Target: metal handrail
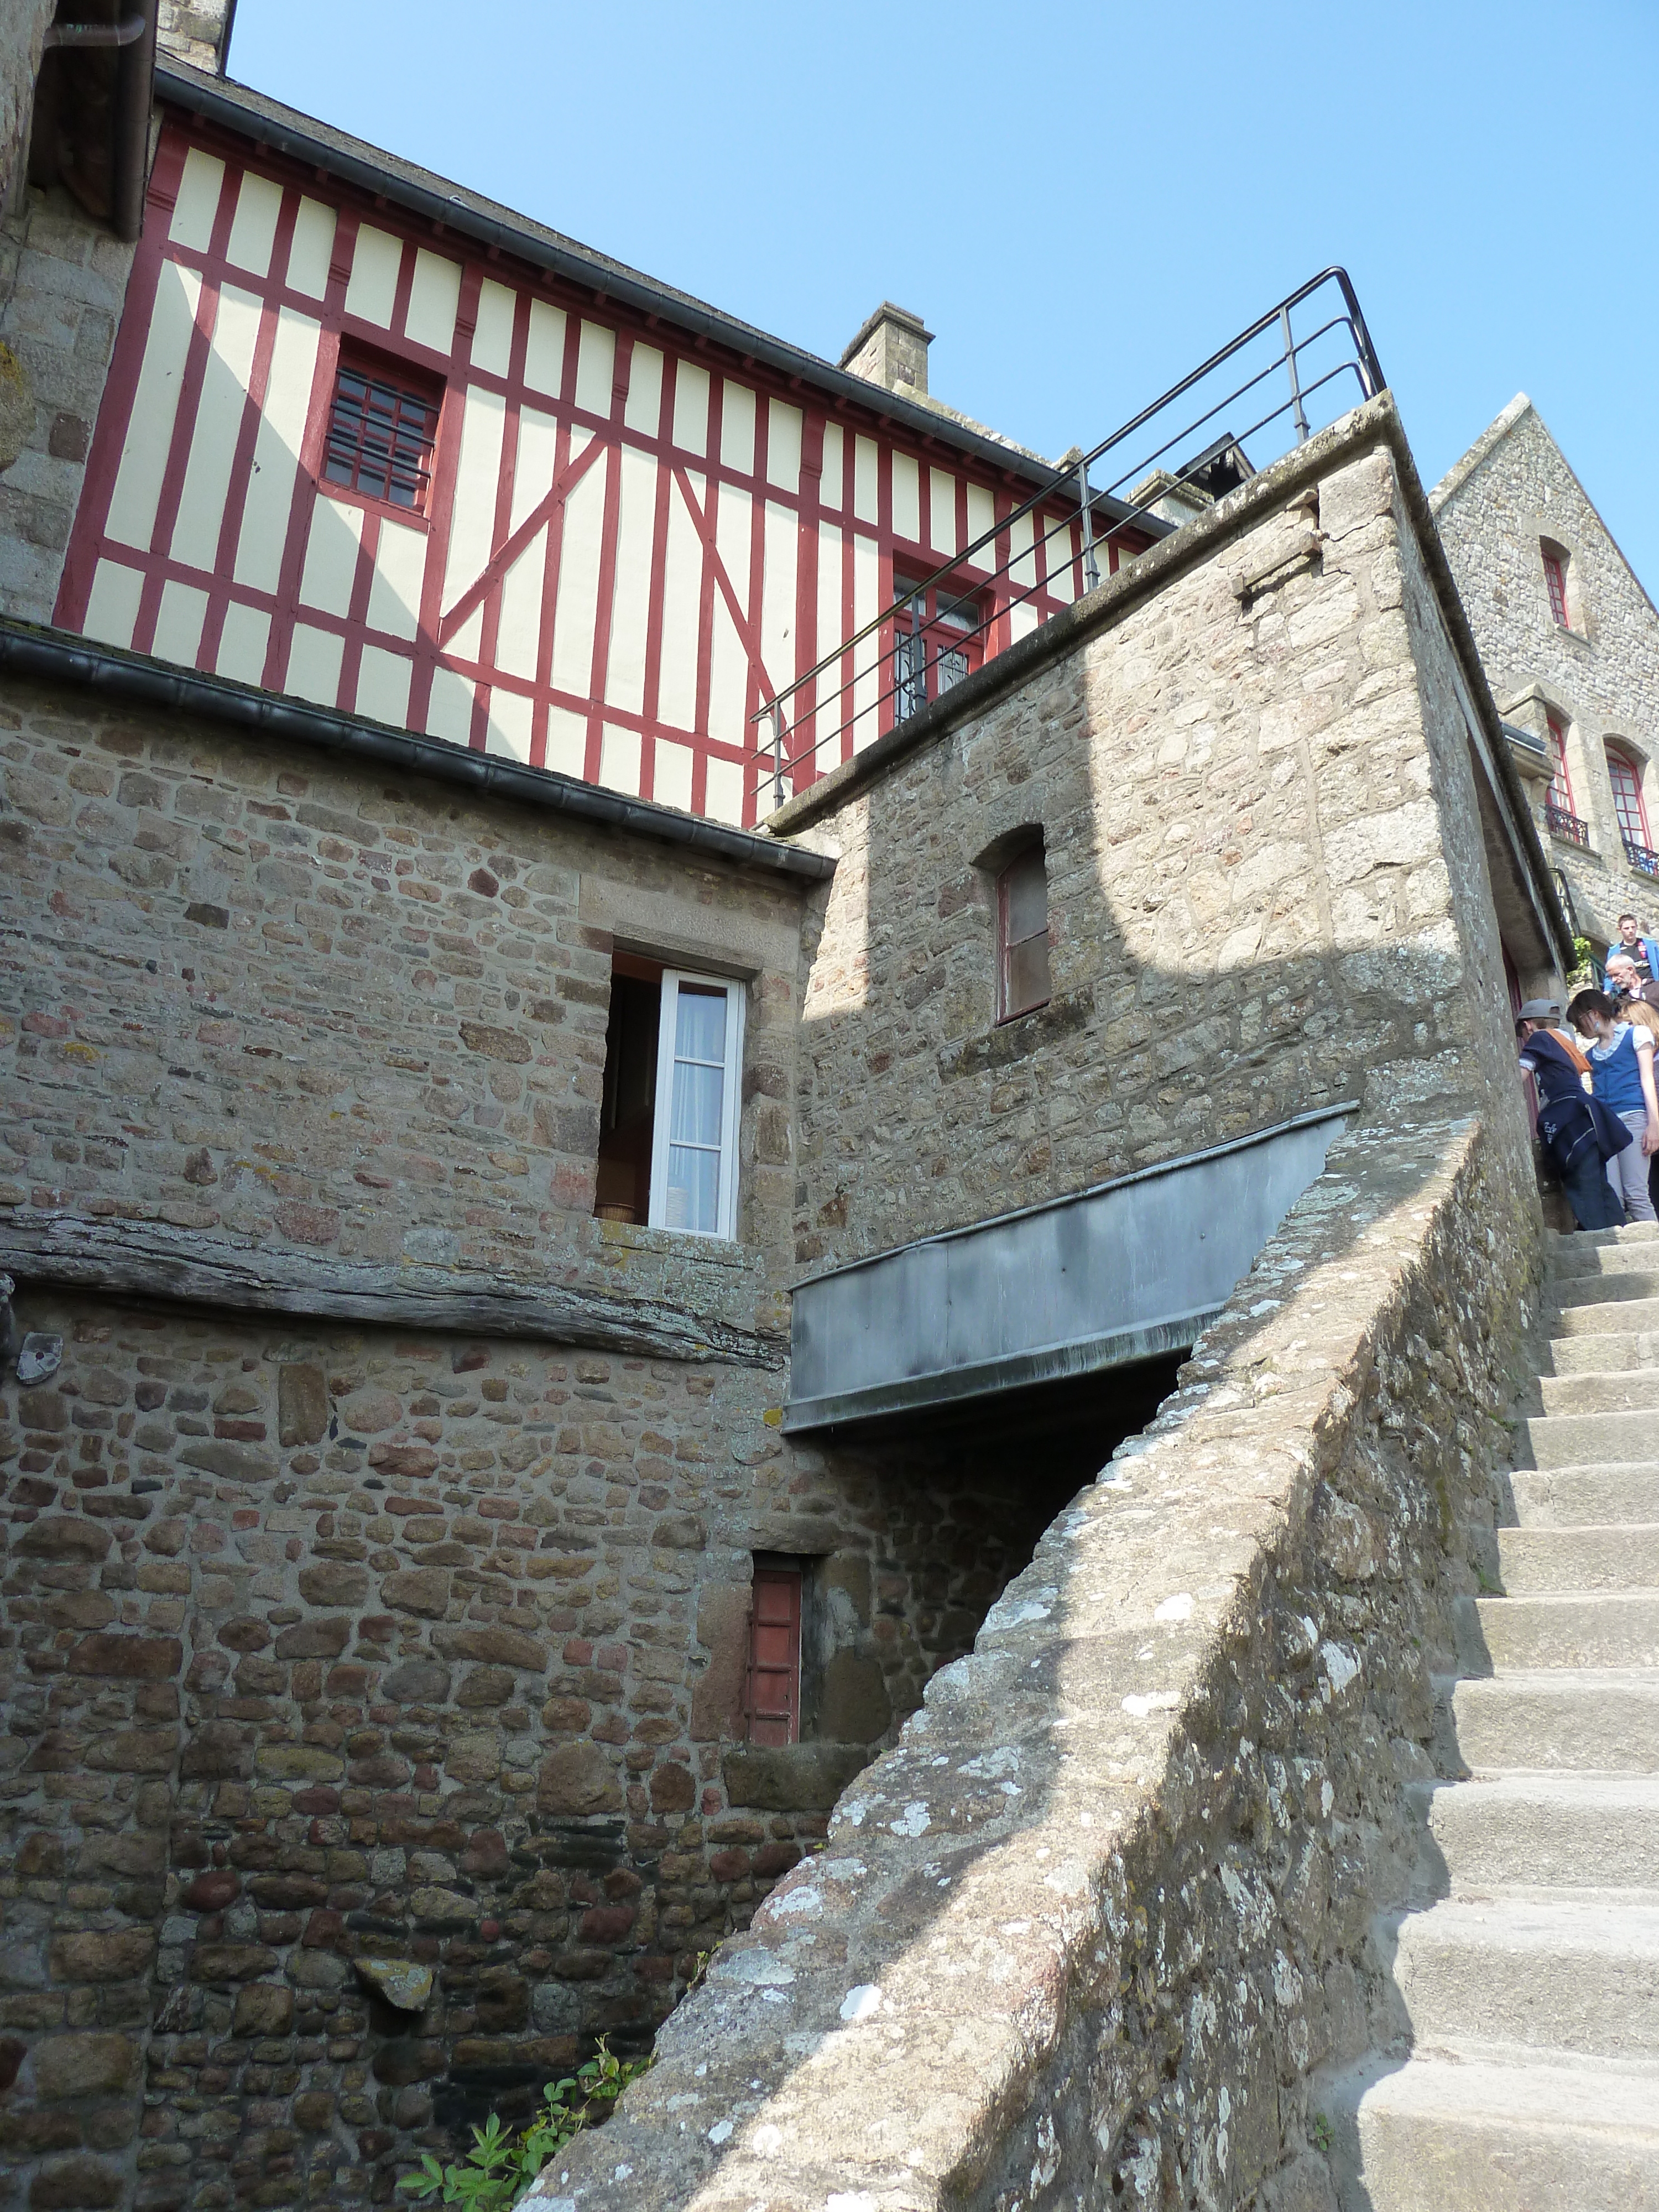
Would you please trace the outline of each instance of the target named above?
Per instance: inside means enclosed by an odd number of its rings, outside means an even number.
[[[1547,826],[1552,833],[1582,848],[1588,848],[1589,842],[1589,826],[1587,821],[1550,801],[1546,801],[1545,811]]]
[[[781,802],[783,776],[829,739],[817,737],[785,758],[785,706],[908,608],[913,611],[912,635],[921,636],[921,604],[927,592],[960,578],[961,569],[1006,532],[1009,533],[1010,554],[975,586],[994,584],[1036,552],[1063,530],[1069,536],[1073,517],[1068,514],[1015,550],[1012,537],[1015,525],[1060,494],[1075,496],[1082,526],[1081,555],[1085,591],[1100,578],[1095,550],[1096,507],[1153,467],[1176,445],[1183,444],[1280,368],[1288,374],[1291,398],[1241,432],[1226,434],[1220,448],[1235,447],[1287,413],[1293,418],[1297,444],[1310,434],[1305,404],[1325,386],[1352,372],[1363,398],[1374,398],[1386,384],[1354,288],[1346,270],[1334,264],[1297,288],[1158,398],[1076,460],[1066,461],[1047,483],[825,654],[809,670],[764,701],[749,720],[771,722],[775,804]],[[1089,487],[1090,469],[1276,324],[1284,338],[1283,350],[1274,359],[1122,471],[1103,491]],[[974,629],[959,633],[929,661],[925,640],[918,659],[874,699],[842,720],[830,738],[909,688],[925,685],[927,666],[937,665],[942,652],[971,641],[1043,587],[1034,583],[995,605]],[[1216,457],[1213,444],[1180,468],[1146,499],[1104,519],[1104,534],[1109,538],[1141,519]],[[1306,337],[1293,338],[1291,310],[1332,283],[1340,289],[1345,312],[1333,315]],[[1302,383],[1298,358],[1335,330],[1347,331],[1353,354],[1308,384]],[[808,710],[814,718],[876,672],[858,669]]]
[[[1630,864],[1648,875],[1659,875],[1659,853],[1626,835],[1622,838],[1627,858]]]

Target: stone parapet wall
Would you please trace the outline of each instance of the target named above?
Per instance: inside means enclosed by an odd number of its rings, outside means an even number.
[[[1493,1566],[1492,1526],[1512,1371],[1540,1275],[1536,1206],[1516,1174],[1512,1109],[1489,1125],[1390,1117],[1349,1134],[1198,1348],[1176,1397],[1055,1522],[963,1660],[933,1678],[924,1711],[837,1806],[824,1850],[787,1877],[659,2037],[657,2065],[605,2130],[556,2162],[531,2201],[567,2212],[615,2207],[964,2208],[1039,2212],[1079,2202],[1318,2211],[1335,2204],[1317,2124],[1320,2069],[1340,2066],[1391,2022],[1370,1920],[1402,1893],[1418,1843],[1405,1785],[1433,1771],[1434,1672],[1452,1668],[1454,1607]]]
[[[931,1670],[957,1656],[1041,1529],[1042,1506],[920,1451],[905,1470],[783,1443],[764,1370],[187,1314],[30,1294],[20,1324],[64,1338],[63,1367],[40,1388],[0,1391],[0,1638],[1,2071],[9,2079],[0,2153],[40,2203],[178,2205],[387,2199],[395,2173],[493,2107],[513,2115],[604,2030],[637,2048],[712,1948],[823,1833],[836,1789],[918,1702]],[[823,1737],[754,1775],[735,1762],[752,1551],[820,1556],[834,1651],[823,1674]],[[403,2012],[359,1968],[382,1957],[430,1972],[429,1995]]]
[[[1375,402],[1146,555],[1073,612],[1072,635],[1018,685],[992,666],[889,741],[881,763],[853,764],[778,817],[838,858],[803,1011],[796,1261],[815,1269],[1086,1186],[1346,1098],[1387,1113],[1408,1097],[1475,1097],[1498,1068],[1506,995],[1492,893],[1523,981],[1547,984],[1555,953],[1539,917],[1542,866],[1504,763],[1478,764],[1498,727],[1472,652],[1455,647],[1428,567],[1433,534],[1390,404]],[[1012,839],[1040,827],[1048,875],[1052,999],[1041,1011],[997,1022],[996,877]],[[1492,827],[1510,806],[1519,842]]]

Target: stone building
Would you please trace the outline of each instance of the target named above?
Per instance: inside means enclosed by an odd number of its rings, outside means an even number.
[[[1430,497],[1492,687],[1511,732],[1511,746],[1575,921],[1598,960],[1618,935],[1618,915],[1633,909],[1647,930],[1656,919],[1655,731],[1659,725],[1659,615],[1531,401],[1520,393],[1435,489]]]
[[[1157,484],[1158,513],[1101,499],[927,393],[925,327],[888,303],[833,368],[222,80],[222,11],[164,4],[146,224],[137,252],[57,174],[12,200],[24,437],[0,479],[0,1188],[3,1910],[0,2148],[31,2208],[389,2203],[399,2172],[491,2108],[513,2117],[605,2032],[639,2049],[782,1878],[787,1886],[679,2015],[637,2141],[654,2189],[698,2187],[733,2130],[722,2112],[681,2142],[708,2072],[744,2098],[880,2007],[805,1923],[867,1843],[894,1866],[876,1918],[896,1942],[933,1914],[963,1820],[1000,1820],[1013,1897],[1064,1778],[1027,1792],[1005,1747],[975,1751],[969,1817],[927,1734],[1012,1632],[1050,1619],[1044,1576],[1100,1502],[1121,1505],[1088,1600],[1133,1620],[1104,1688],[1111,1791],[1145,1812],[1175,1693],[1141,1684],[1142,1636],[1207,1635],[1285,1516],[1286,1589],[1234,1671],[1256,1715],[1213,1817],[1257,1839],[1288,1805],[1341,1911],[1262,1917],[1310,2002],[1228,2012],[1237,2066],[1174,2065],[1240,2202],[1306,2169],[1312,2069],[1360,2052],[1381,1984],[1362,1936],[1406,1846],[1400,1760],[1428,1758],[1428,1662],[1490,1559],[1494,1392],[1533,1294],[1540,1236],[1505,994],[1557,988],[1572,948],[1508,726],[1386,392],[1254,471]],[[327,473],[339,379],[398,362],[440,380],[428,528]],[[775,796],[750,710],[885,608],[854,683],[898,660],[908,620],[945,643],[905,703],[818,741]],[[1143,1621],[1152,1562],[1127,1475],[1072,1501],[1169,1398],[1153,1449],[1202,1401],[1262,1412],[1205,1466],[1169,1553],[1194,1587]],[[1219,1991],[1208,1902],[1166,1934],[1200,2008]],[[1170,1895],[1214,1890],[1179,1809],[1153,1813]],[[1294,1491],[1316,1449],[1272,1425],[1280,1386],[1318,1404],[1328,1492]],[[1033,1926],[961,1863],[970,1948]],[[579,682],[558,660],[569,550],[582,551]],[[988,520],[997,572],[924,587]],[[4,83],[27,84],[44,23],[26,25]],[[942,678],[968,594],[984,632]],[[1429,1357],[1455,1313],[1479,1351]]]

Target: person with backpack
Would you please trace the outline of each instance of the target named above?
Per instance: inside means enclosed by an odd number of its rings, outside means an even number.
[[[1557,1010],[1547,1001],[1531,1001],[1522,1006],[1516,1024],[1521,1069],[1533,1079],[1537,1103],[1537,1132],[1560,1179],[1578,1228],[1588,1231],[1623,1224],[1626,1211],[1610,1181],[1604,1147],[1620,1152],[1632,1146],[1630,1133],[1606,1108],[1600,1110],[1584,1087],[1583,1057],[1567,1038],[1553,1033]]]

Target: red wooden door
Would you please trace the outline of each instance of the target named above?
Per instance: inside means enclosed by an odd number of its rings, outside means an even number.
[[[798,1565],[757,1562],[754,1571],[745,1704],[750,1741],[764,1745],[783,1745],[799,1741],[802,1576]]]

